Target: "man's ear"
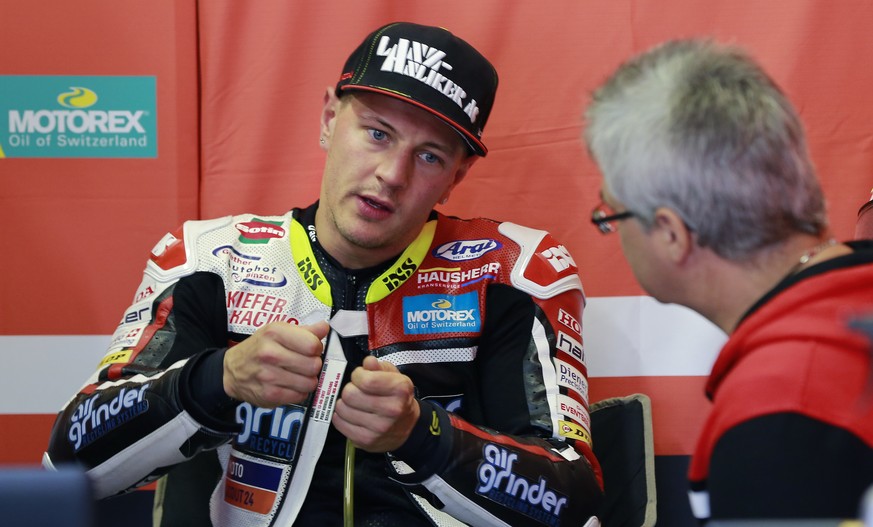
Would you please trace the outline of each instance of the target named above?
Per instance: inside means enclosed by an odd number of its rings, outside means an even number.
[[[476,155],[468,155],[461,163],[454,176],[453,180],[442,195],[439,201],[440,204],[444,204],[447,202],[452,191],[464,178],[471,167],[480,157]]]
[[[320,144],[321,148],[327,150],[330,144],[330,140],[332,136],[333,124],[339,110],[340,100],[336,95],[334,87],[328,86],[325,91],[323,102],[323,107],[321,116],[320,131]]]
[[[694,248],[694,238],[693,233],[678,214],[672,209],[665,207],[660,207],[655,211],[651,233],[663,255],[675,263],[680,264],[685,262]]]

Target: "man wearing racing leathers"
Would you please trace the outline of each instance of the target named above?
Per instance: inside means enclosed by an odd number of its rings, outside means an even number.
[[[576,266],[566,249],[547,233],[509,223],[451,218],[430,210],[445,200],[475,159],[462,150],[486,154],[478,135],[490,110],[496,75],[488,93],[473,93],[480,83],[465,78],[464,61],[490,66],[474,49],[442,29],[395,23],[372,33],[350,59],[335,92],[327,90],[322,122],[322,143],[329,154],[320,201],[282,216],[245,215],[188,223],[156,244],[142,282],[98,370],[59,414],[44,461],[47,467],[74,460],[86,466],[99,498],[112,496],[146,484],[201,453],[217,450],[221,477],[199,474],[202,484],[213,490],[208,513],[214,525],[338,525],[344,496],[353,496],[354,522],[359,525],[571,525],[594,524],[602,489],[598,466],[590,447],[586,371],[580,326],[584,297]],[[418,78],[398,89],[397,71],[359,70],[378,56],[396,61],[412,55],[387,49],[440,49],[456,84],[473,86],[429,100],[433,87]],[[476,94],[475,101],[454,108],[462,94]]]

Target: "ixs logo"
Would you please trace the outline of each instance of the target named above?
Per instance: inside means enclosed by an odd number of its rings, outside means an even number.
[[[488,442],[483,449],[483,460],[477,470],[477,493],[495,502],[525,515],[545,525],[557,526],[562,509],[567,504],[567,498],[549,488],[548,481],[540,475],[537,481],[532,481],[515,472],[515,464],[518,460],[517,454],[505,448]]]
[[[382,277],[382,281],[389,291],[393,291],[409,278],[416,269],[416,264],[411,258],[407,258],[404,262]]]
[[[480,239],[478,240],[458,240],[446,243],[438,247],[432,251],[433,256],[446,260],[453,261],[464,261],[476,259],[491,251],[501,248],[502,244],[496,240],[490,239]]]
[[[156,157],[155,77],[67,76],[4,76],[0,82],[0,116],[8,119],[5,126],[0,125],[0,157],[90,157],[101,158]]]
[[[301,406],[291,405],[268,409],[256,407],[245,401],[236,407],[236,422],[243,427],[235,440],[240,449],[287,460],[293,460],[300,433],[305,415],[305,409]]]
[[[302,277],[307,285],[312,291],[316,291],[326,281],[317,266],[309,256],[308,256],[296,263]]]
[[[472,292],[461,295],[421,295],[403,298],[404,328],[404,334],[451,333],[449,332],[478,332],[481,326],[481,320],[479,308],[479,298],[477,292]]]
[[[557,272],[561,272],[571,267],[577,267],[575,262],[567,250],[563,245],[558,245],[558,246],[547,249],[540,253]]]
[[[281,271],[275,266],[264,265],[260,263],[261,257],[243,254],[230,245],[218,247],[212,251],[213,255],[226,259],[230,268],[232,281],[236,283],[244,283],[263,287],[278,288],[287,285],[287,279]]]
[[[100,394],[95,394],[77,407],[71,417],[71,426],[67,437],[73,445],[74,451],[78,451],[100,437],[124,423],[146,412],[149,407],[149,402],[143,399],[150,384],[145,384],[138,388],[130,388],[124,387],[110,400],[99,405],[95,406]]]
[[[467,95],[466,90],[445,76],[442,72],[453,70],[451,64],[445,61],[447,54],[443,51],[416,41],[399,38],[397,42],[392,45],[390,37],[386,35],[380,39],[376,52],[377,56],[385,57],[380,69],[384,71],[396,73],[414,78],[433,88],[454,102],[470,119],[470,123],[475,123],[479,113],[479,109],[475,98],[465,103]]]

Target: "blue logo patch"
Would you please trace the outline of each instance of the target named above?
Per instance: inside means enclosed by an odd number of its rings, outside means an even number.
[[[156,158],[157,153],[156,81],[155,76],[0,76],[0,158]]]
[[[294,459],[305,413],[305,409],[299,406],[291,405],[268,409],[256,407],[244,401],[236,408],[236,422],[242,426],[242,430],[236,438],[237,448],[241,451],[259,454],[290,461]]]
[[[481,319],[479,307],[479,297],[475,291],[461,295],[421,295],[403,298],[404,334],[411,334],[452,333],[457,332],[479,332],[481,325]]]

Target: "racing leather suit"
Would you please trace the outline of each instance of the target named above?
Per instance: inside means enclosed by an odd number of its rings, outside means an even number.
[[[153,481],[200,452],[217,449],[222,477],[202,482],[215,488],[208,508],[213,524],[252,526],[334,524],[341,505],[344,439],[331,425],[324,404],[339,396],[341,384],[368,353],[396,365],[414,384],[422,415],[408,441],[395,452],[374,455],[359,450],[354,460],[355,524],[366,524],[513,525],[593,525],[603,487],[598,465],[591,450],[586,371],[580,325],[585,299],[575,264],[567,251],[546,232],[484,219],[463,220],[434,212],[416,240],[397,258],[369,270],[345,270],[320,248],[314,226],[315,205],[270,218],[247,215],[188,222],[155,245],[133,302],[125,313],[96,372],[59,413],[43,463],[48,467],[74,461],[86,465],[99,499],[120,494]],[[220,382],[224,351],[266,324],[277,320],[299,325],[339,318],[339,313],[358,313],[358,332],[331,331],[342,349],[333,362],[328,342],[320,386],[306,402],[267,410],[228,398]]]

